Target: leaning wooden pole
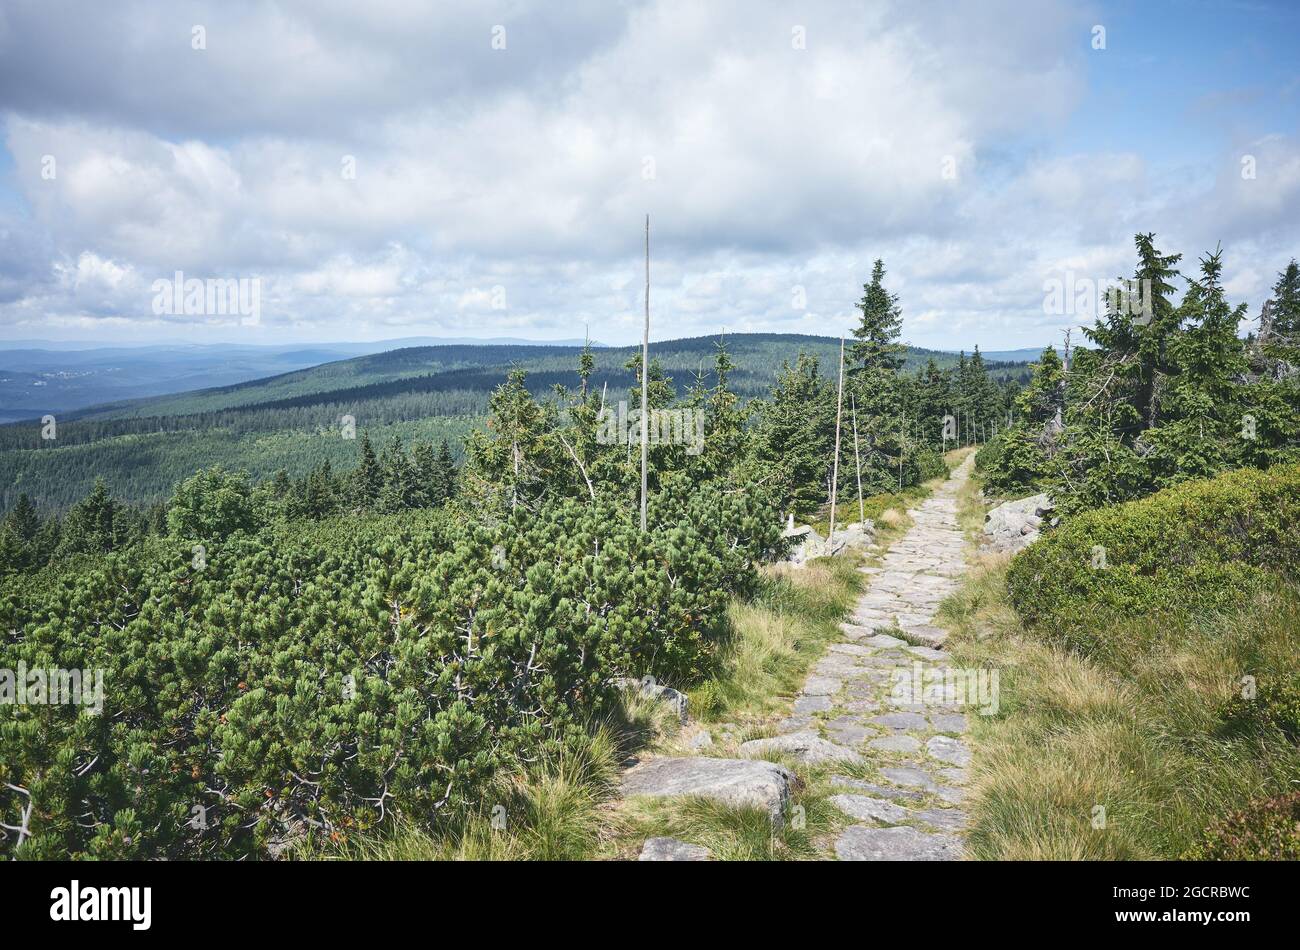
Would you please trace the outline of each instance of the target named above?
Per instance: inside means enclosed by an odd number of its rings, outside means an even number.
[[[828,553],[833,552],[833,541],[835,532],[838,477],[838,467],[841,439],[840,435],[841,431],[843,380],[843,363],[844,341],[842,337],[839,358],[839,378],[837,394],[837,406],[835,440],[835,450],[831,490],[830,525],[827,545]]]
[[[858,495],[860,514],[860,524],[865,525],[865,516],[861,477],[861,469],[858,430],[856,419],[856,402],[855,395],[851,395],[851,414],[853,426],[855,459]]]
[[[649,216],[647,213],[645,228],[645,311],[641,373],[641,482],[640,505],[640,527],[642,532],[647,531],[648,444],[648,389],[649,385],[648,362],[648,347],[650,320],[649,296],[650,292],[649,251]]]

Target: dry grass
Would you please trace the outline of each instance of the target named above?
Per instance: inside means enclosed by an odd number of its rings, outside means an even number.
[[[692,711],[705,721],[739,721],[763,718],[786,706],[812,665],[823,653],[827,644],[840,637],[838,626],[861,589],[864,577],[856,571],[855,557],[820,558],[799,568],[781,564],[765,568],[758,594],[748,602],[734,601],[729,611],[730,634],[721,652],[718,674],[689,691]]]
[[[1176,858],[1185,853],[1210,821],[1262,795],[1279,793],[1300,784],[1300,751],[1275,729],[1235,734],[1224,729],[1221,711],[1245,671],[1291,671],[1300,652],[1300,594],[1276,591],[1234,617],[1204,617],[1158,638],[1147,628],[1152,622],[1138,616],[1105,631],[1113,646],[1104,659],[1086,658],[1034,636],[1023,628],[1005,596],[1006,556],[980,557],[962,590],[944,603],[942,620],[954,632],[950,644],[960,664],[1000,670],[1000,708],[996,717],[972,716],[973,776],[969,846],[974,856],[985,859],[1091,859],[1118,860]],[[979,505],[976,493],[965,493],[963,505]]]

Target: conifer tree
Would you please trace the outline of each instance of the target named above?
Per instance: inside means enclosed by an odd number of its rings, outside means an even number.
[[[848,373],[859,410],[874,419],[871,427],[879,431],[884,427],[886,419],[893,420],[899,411],[898,371],[903,365],[905,348],[899,341],[902,319],[896,295],[889,293],[884,286],[885,269],[882,260],[877,259],[874,263],[870,281],[864,287],[864,294],[857,306],[861,314],[859,325],[853,329],[854,341],[848,355]]]
[[[384,483],[384,474],[367,432],[363,432],[358,449],[359,453],[359,464],[353,475],[353,505],[364,510],[370,510],[378,507]]]

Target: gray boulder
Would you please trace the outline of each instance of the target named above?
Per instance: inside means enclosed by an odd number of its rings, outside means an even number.
[[[857,752],[824,739],[809,730],[774,737],[752,740],[741,744],[739,750],[742,755],[750,757],[761,756],[770,753],[786,754],[797,761],[808,764],[831,762],[860,763],[864,760]]]
[[[688,697],[683,693],[670,687],[655,683],[649,676],[641,681],[628,677],[614,679],[613,684],[624,690],[639,692],[644,697],[653,699],[673,707],[677,714],[681,724],[685,725],[688,718]]]
[[[699,756],[682,758],[665,757],[638,764],[623,774],[621,792],[624,796],[676,797],[699,796],[732,806],[761,808],[777,826],[781,824],[792,790],[799,781],[790,770],[776,763],[747,759],[726,759]]]
[[[1038,538],[1044,519],[1051,515],[1054,507],[1047,494],[1038,494],[1027,498],[1007,502],[992,509],[987,513],[983,530],[985,536],[984,547],[993,551],[1017,552]]]

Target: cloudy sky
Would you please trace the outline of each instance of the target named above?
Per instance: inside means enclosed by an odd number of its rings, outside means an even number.
[[[626,344],[640,335],[644,214],[652,216],[653,335],[661,339],[729,330],[842,334],[874,257],[884,257],[910,343],[944,349],[1043,345],[1086,315],[1044,312],[1045,282],[1113,278],[1133,269],[1132,234],[1146,230],[1191,262],[1222,241],[1228,289],[1256,312],[1281,266],[1300,253],[1300,6],[1292,2],[759,2],[755,0],[502,0],[249,2],[6,0],[0,12],[0,339],[286,342],[436,336],[582,337]],[[259,281],[257,322],[236,315],[157,313],[155,282],[183,277]]]

